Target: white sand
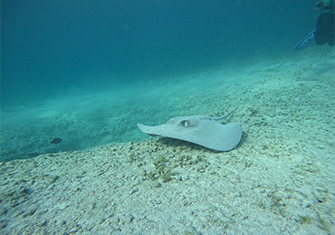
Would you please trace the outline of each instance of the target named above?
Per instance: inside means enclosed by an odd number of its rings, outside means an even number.
[[[200,114],[218,116],[238,107],[235,114],[225,122],[242,121],[243,139],[235,150],[228,152],[217,152],[177,140],[155,139],[124,144],[110,144],[83,151],[63,152],[55,154],[45,154],[31,159],[10,161],[1,164],[1,234],[41,234],[45,233],[64,234],[182,234],[335,234],[335,155],[335,125],[334,121],[335,105],[334,49],[317,53],[318,47],[295,57],[243,67],[192,76],[181,80],[179,78],[141,94],[145,87],[139,87],[136,94],[146,105],[130,110],[134,116],[142,116],[147,125],[161,124],[173,116],[194,115]],[[154,116],[148,111],[164,105],[164,114]],[[157,96],[157,102],[150,105],[149,97]]]

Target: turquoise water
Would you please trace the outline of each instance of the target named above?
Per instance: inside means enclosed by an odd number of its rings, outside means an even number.
[[[86,149],[110,143],[140,141],[149,138],[137,129],[136,123],[155,125],[165,123],[170,117],[200,114],[218,116],[234,108],[234,100],[241,97],[223,96],[228,102],[211,101],[208,97],[218,87],[224,88],[224,84],[240,83],[244,76],[256,71],[255,82],[262,77],[262,68],[271,66],[272,62],[306,59],[304,55],[309,56],[327,54],[330,50],[329,46],[318,47],[314,45],[299,54],[291,50],[297,42],[315,28],[315,21],[319,13],[313,11],[314,1],[287,1],[233,1],[228,3],[224,1],[207,2],[201,1],[137,2],[132,4],[118,1],[64,1],[50,2],[2,1],[1,112],[1,161],[26,158],[43,153]],[[56,137],[64,140],[59,144],[49,144]],[[320,70],[333,69],[333,63]]]

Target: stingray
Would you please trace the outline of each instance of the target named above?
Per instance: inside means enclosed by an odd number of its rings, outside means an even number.
[[[229,151],[235,148],[240,141],[242,136],[242,130],[241,123],[237,122],[224,125],[217,121],[227,117],[234,111],[221,117],[214,117],[198,115],[193,116],[177,117],[168,120],[166,124],[155,126],[148,126],[137,123],[137,127],[143,132],[152,136],[158,136],[171,138],[185,141],[200,145],[209,149],[220,151]]]

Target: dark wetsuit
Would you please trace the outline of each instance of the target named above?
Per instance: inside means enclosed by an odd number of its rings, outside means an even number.
[[[323,8],[319,9],[316,9],[322,11],[317,20],[316,30],[314,33],[315,40],[316,44],[321,45],[322,45],[328,42],[329,45],[333,46],[334,44],[335,33],[334,29],[335,25],[334,12],[334,0],[328,0],[324,1],[321,1],[321,3],[324,2],[328,4]]]
[[[326,13],[321,13],[317,20],[317,27],[315,33],[314,31],[315,40],[316,44],[321,45],[322,45],[328,42],[329,45],[333,46],[334,44],[334,33],[335,35],[334,29],[335,25],[334,24],[334,14]]]

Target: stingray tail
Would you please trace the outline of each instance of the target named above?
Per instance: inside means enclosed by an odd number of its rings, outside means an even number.
[[[237,107],[229,113],[219,117],[212,117],[213,119],[217,121],[218,120],[224,119],[225,118],[231,115],[237,108]]]

